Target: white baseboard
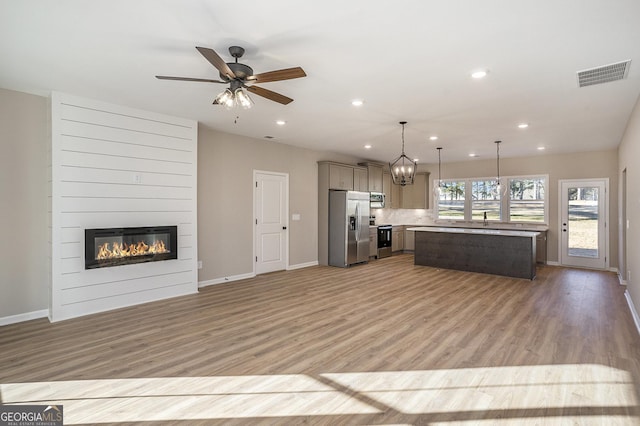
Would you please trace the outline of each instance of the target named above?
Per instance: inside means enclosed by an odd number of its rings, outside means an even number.
[[[318,261],[312,261],[314,262],[300,263],[302,264],[291,265],[287,267],[287,270],[291,270],[300,269],[313,266],[317,266],[318,265]]]
[[[546,264],[552,266],[561,266],[559,262],[555,261],[547,261]]]
[[[21,322],[32,320],[34,319],[47,318],[49,314],[49,310],[47,309],[45,310],[36,311],[10,316],[4,317],[0,317],[0,326],[3,326]]]
[[[640,335],[640,318],[632,300],[628,290],[626,290],[624,294],[628,304],[638,332]]]
[[[618,271],[617,276],[618,276],[619,284],[625,286],[627,285],[627,282],[623,277],[620,272],[621,271]]]
[[[235,281],[257,277],[255,273],[246,273],[248,274],[243,274],[210,280],[204,281],[200,281],[198,284],[198,288],[230,282]],[[291,270],[300,269],[304,268],[318,265],[317,260],[312,262],[302,263],[303,264],[289,265],[286,270]]]
[[[198,288],[206,287],[207,286],[225,283],[235,281],[251,278],[253,278],[256,276],[255,273],[246,273],[248,274],[243,274],[232,276],[224,277],[216,279],[205,281],[198,281]]]

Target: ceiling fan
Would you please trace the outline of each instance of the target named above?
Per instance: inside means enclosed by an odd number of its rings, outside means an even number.
[[[252,102],[244,92],[243,88],[250,92],[273,101],[286,105],[294,100],[281,94],[253,85],[249,86],[245,83],[261,83],[305,77],[307,73],[300,67],[296,67],[255,74],[252,68],[237,61],[243,56],[245,49],[238,46],[230,46],[229,52],[236,62],[226,63],[213,49],[201,47],[195,47],[219,72],[221,80],[182,77],[162,76],[157,75],[156,79],[188,81],[230,84],[229,88],[218,95],[213,103],[225,105],[230,107],[237,103],[246,108],[250,107]]]

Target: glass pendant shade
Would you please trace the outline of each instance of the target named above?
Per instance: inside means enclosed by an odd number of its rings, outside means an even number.
[[[235,91],[235,97],[236,103],[240,105],[243,109],[248,109],[252,107],[254,103],[248,95],[243,89],[240,88]]]
[[[392,178],[393,184],[404,186],[413,184],[415,177],[417,165],[417,162],[410,159],[404,152],[404,125],[407,123],[403,121],[399,123],[402,125],[402,151],[400,156],[388,164]]]
[[[216,103],[224,106],[225,108],[230,109],[238,105],[244,109],[248,109],[252,107],[254,103],[247,93],[241,88],[238,88],[232,91],[231,89],[226,89],[217,96],[214,103]]]
[[[438,196],[440,196],[441,192],[442,192],[441,167],[441,153],[442,147],[437,147],[439,148],[436,148],[438,152],[438,187],[436,190]]]
[[[496,187],[497,195],[500,196],[501,194],[500,172],[500,147],[501,141],[495,141],[496,147],[496,166],[497,170]]]
[[[234,105],[234,96],[230,89],[226,89],[216,97],[215,102],[226,107],[227,109],[232,108]]]

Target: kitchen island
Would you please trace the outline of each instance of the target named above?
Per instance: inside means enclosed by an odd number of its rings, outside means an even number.
[[[484,273],[530,279],[534,279],[536,275],[536,238],[539,232],[461,228],[431,227],[413,227],[406,230],[415,232],[414,264],[417,265]]]

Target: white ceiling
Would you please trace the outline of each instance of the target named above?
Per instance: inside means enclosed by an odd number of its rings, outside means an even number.
[[[406,153],[424,163],[437,162],[436,146],[443,146],[443,162],[469,159],[470,152],[485,158],[495,158],[495,139],[501,139],[501,157],[542,155],[536,147],[545,145],[547,154],[616,148],[640,91],[640,2],[636,0],[561,0],[525,1],[501,0],[416,1],[328,0],[309,2],[290,0],[252,1],[156,0],[0,0],[0,87],[43,95],[56,91],[192,119],[219,130],[262,139],[267,134],[282,143],[387,162],[400,152],[401,119],[408,121],[405,134]],[[307,73],[306,78],[261,84],[296,100],[286,106],[252,95],[256,105],[250,110],[227,110],[211,103],[224,86],[218,84],[156,80],[156,74],[218,79],[218,72],[194,47],[210,47],[231,63],[227,48],[235,44],[247,49],[242,60],[258,73],[300,65]],[[578,89],[576,71],[632,59],[629,75],[625,80]],[[472,80],[469,73],[482,67],[490,70],[485,80]],[[359,109],[350,104],[355,97],[365,100]],[[530,123],[528,129],[517,129],[520,122]],[[274,124],[278,118],[288,122],[284,127]],[[439,135],[439,141],[429,141],[430,135]]]

